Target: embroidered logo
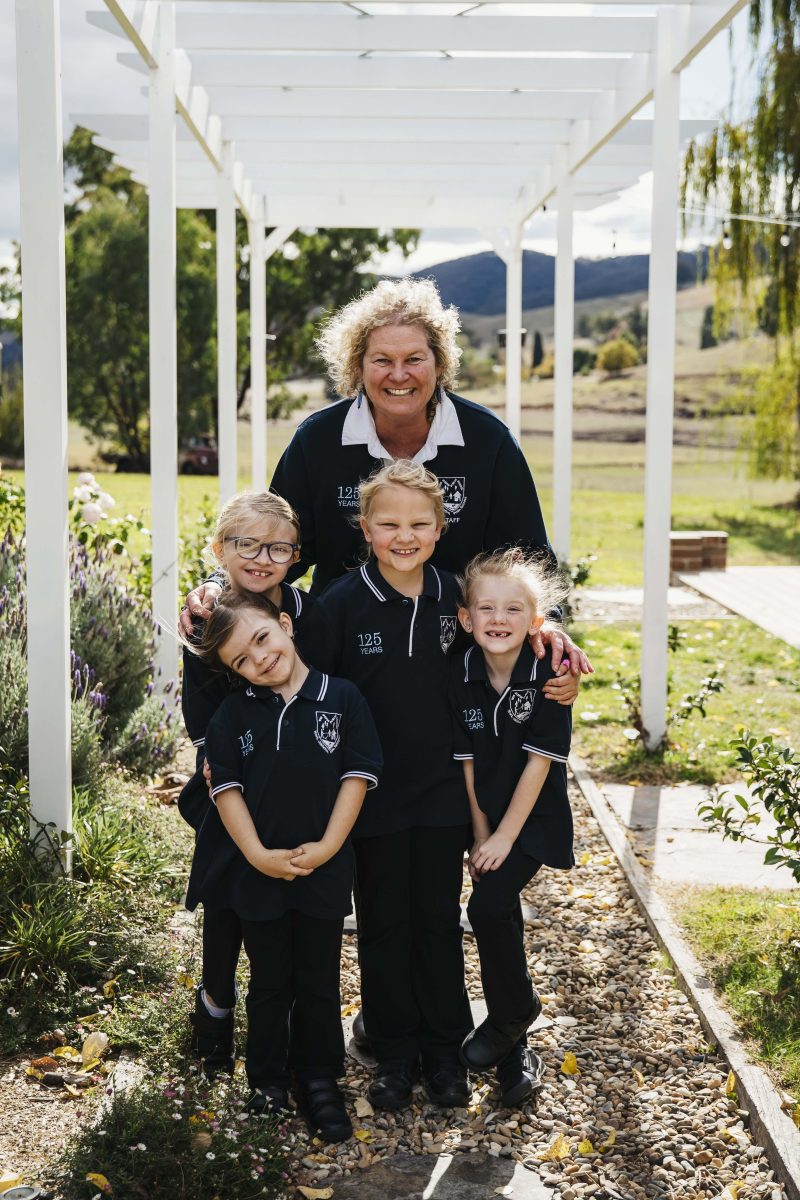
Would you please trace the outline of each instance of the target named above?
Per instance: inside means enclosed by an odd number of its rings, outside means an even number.
[[[457,620],[456,616],[448,615],[440,615],[440,644],[443,652],[446,653],[452,642],[455,636],[457,628]]]
[[[360,489],[359,485],[339,485],[337,488],[337,500],[339,508],[356,509],[359,507],[359,503]]]
[[[484,716],[481,708],[468,708],[463,710],[464,718],[466,724],[471,731],[479,730],[484,728]]]
[[[326,712],[317,710],[316,715],[316,727],[314,735],[319,745],[328,753],[332,753],[340,743],[340,730],[341,714]]]
[[[368,655],[379,654],[383,652],[381,632],[377,631],[375,632],[359,633],[357,636],[360,650],[363,655]]]
[[[447,516],[452,516],[461,512],[466,501],[466,481],[464,476],[447,477],[439,476],[439,482],[443,492],[444,508]]]
[[[524,723],[531,715],[534,703],[535,689],[528,689],[517,691],[512,691],[509,696],[508,713],[512,720],[520,724]]]
[[[246,757],[253,752],[254,746],[253,734],[251,730],[247,730],[244,734],[239,735],[239,740],[242,757]]]

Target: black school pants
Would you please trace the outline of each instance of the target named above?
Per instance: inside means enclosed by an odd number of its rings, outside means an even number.
[[[203,925],[203,948],[202,979],[204,988],[217,1007],[232,1008],[236,1002],[236,971],[242,944],[242,924],[237,914],[229,909],[208,912],[204,908]]]
[[[438,828],[416,827],[392,834],[354,839],[362,1003],[365,1028],[379,1062],[422,1059],[423,1069],[432,1069],[439,1061],[456,1058],[459,1046],[473,1025],[465,984],[460,905],[464,851],[468,843],[468,825]]]
[[[337,1078],[343,1074],[345,1050],[341,1019],[340,988],[340,961],[343,919],[328,920],[311,917],[292,910],[279,919],[260,922],[242,921],[244,945],[250,962],[250,977],[246,1003],[247,1015],[246,1068],[250,1086],[287,1085],[291,1071],[299,1082],[327,1078]]]
[[[499,1027],[509,1024],[524,1024],[530,1017],[533,1007],[533,987],[528,970],[524,944],[524,926],[520,897],[521,891],[537,873],[542,864],[522,851],[516,842],[506,859],[497,870],[486,872],[474,883],[467,911],[475,936],[480,959],[482,985],[490,1022]]]

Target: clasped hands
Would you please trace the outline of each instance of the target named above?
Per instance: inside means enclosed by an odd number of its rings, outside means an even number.
[[[314,869],[322,865],[332,857],[335,851],[323,841],[305,843],[293,849],[271,850],[263,846],[253,854],[250,860],[252,866],[262,873],[273,878],[291,881],[299,877],[310,875]]]

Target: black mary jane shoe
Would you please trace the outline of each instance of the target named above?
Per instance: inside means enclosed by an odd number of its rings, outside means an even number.
[[[471,1095],[466,1071],[456,1059],[439,1060],[423,1071],[426,1092],[431,1103],[441,1108],[462,1108],[467,1106]]]
[[[516,1047],[495,1069],[500,1092],[501,1108],[517,1108],[531,1099],[541,1087],[545,1068],[542,1060],[538,1055],[526,1048]]]
[[[368,1098],[375,1108],[394,1110],[406,1107],[411,1103],[413,1088],[418,1076],[417,1064],[406,1060],[389,1060],[378,1064],[374,1077],[368,1088]]]
[[[250,1115],[259,1116],[273,1116],[283,1112],[288,1112],[289,1106],[288,1091],[280,1084],[271,1084],[260,1087],[255,1087],[245,1103],[244,1111]]]
[[[524,1036],[541,1009],[539,1007],[531,1016],[523,1022],[508,1023],[501,1026],[495,1025],[488,1018],[468,1034],[461,1046],[459,1052],[460,1063],[475,1073],[480,1073],[498,1065]]]
[[[341,1142],[351,1137],[353,1130],[352,1123],[347,1113],[343,1096],[335,1079],[325,1078],[305,1081],[296,1085],[296,1095],[299,1107],[313,1135],[328,1143]]]

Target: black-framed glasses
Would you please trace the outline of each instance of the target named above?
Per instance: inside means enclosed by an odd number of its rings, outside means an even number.
[[[280,565],[290,562],[300,547],[296,544],[285,542],[261,542],[254,538],[233,536],[224,538],[225,542],[232,543],[237,554],[242,558],[248,560],[254,560],[258,558],[262,550],[266,550],[269,559],[276,565]]]

